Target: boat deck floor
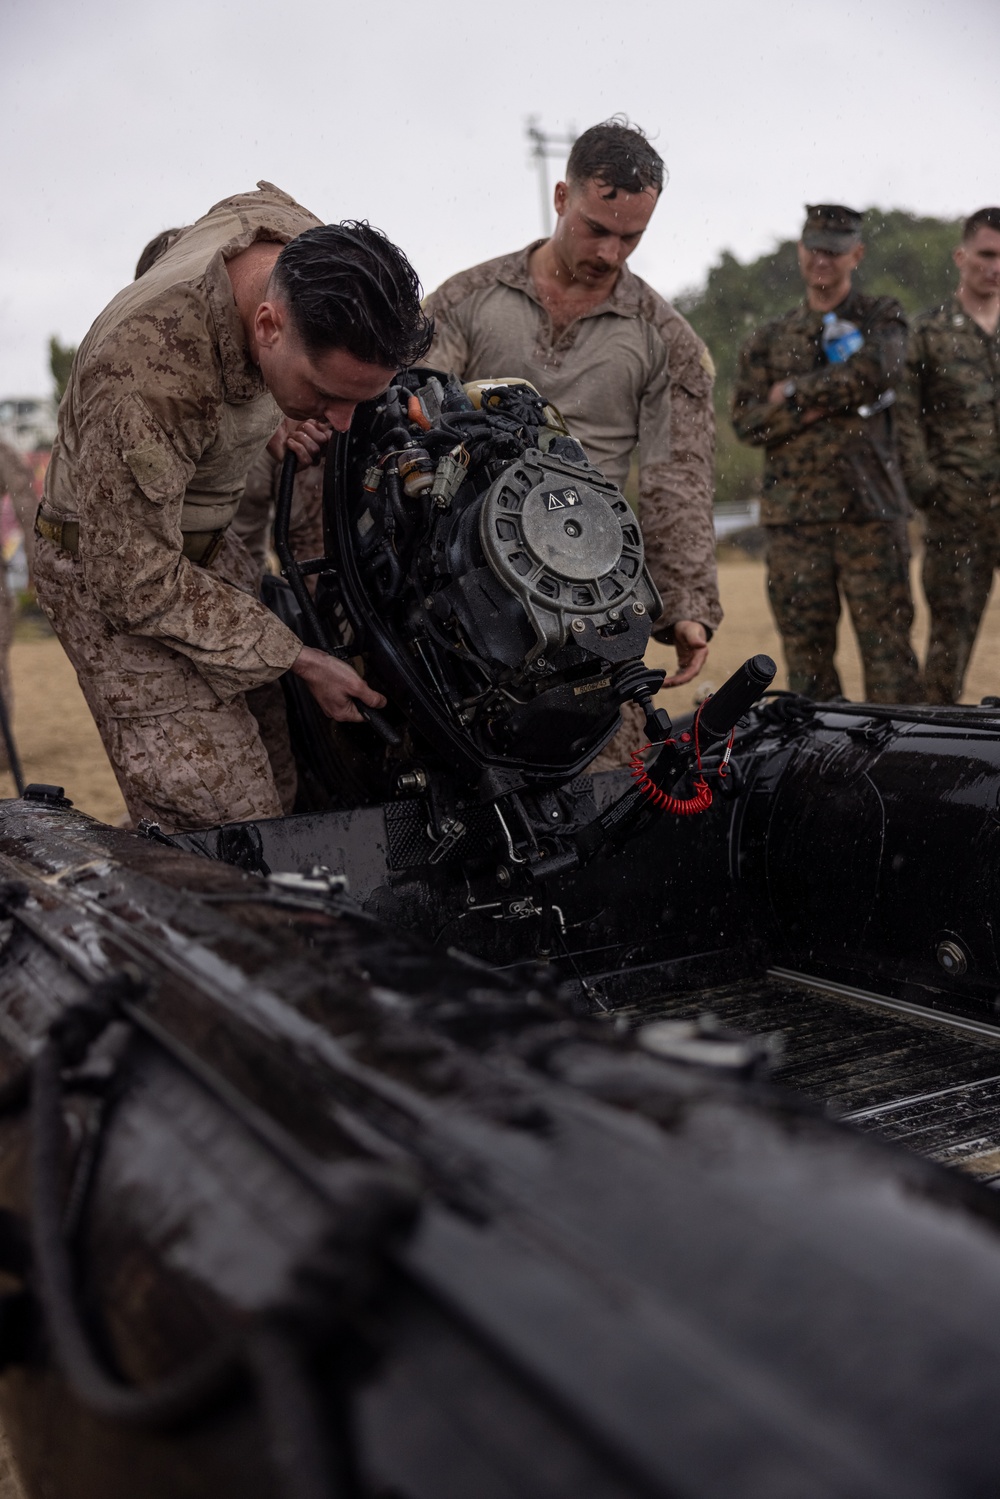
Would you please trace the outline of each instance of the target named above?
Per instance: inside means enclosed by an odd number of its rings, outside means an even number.
[[[1000,1190],[1000,1026],[943,1014],[773,969],[764,980],[673,993],[642,1002],[641,1020],[692,1019],[709,1012],[722,1024],[745,1033],[780,1035],[783,1049],[770,1075],[773,1082],[827,1104],[832,1113],[866,1131],[965,1172]],[[623,1012],[639,1019],[639,1007]]]

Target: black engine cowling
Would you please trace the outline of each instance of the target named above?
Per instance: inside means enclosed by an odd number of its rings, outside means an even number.
[[[523,784],[563,784],[584,769],[618,728],[620,704],[629,693],[622,669],[640,662],[661,603],[646,570],[640,528],[622,493],[593,468],[554,410],[524,381],[483,382],[463,388],[453,377],[424,370],[405,372],[382,400],[361,409],[329,460],[324,504],[327,552],[337,573],[319,578],[317,612],[342,635],[346,618],[352,651],[364,658],[367,675],[386,695],[403,741],[399,759],[433,764],[495,793],[496,779],[517,775]]]

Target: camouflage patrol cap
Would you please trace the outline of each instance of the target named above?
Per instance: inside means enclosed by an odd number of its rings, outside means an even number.
[[[824,250],[833,254],[843,254],[860,242],[861,234],[862,214],[842,205],[815,204],[806,206],[807,215],[802,235],[802,243],[807,249]]]

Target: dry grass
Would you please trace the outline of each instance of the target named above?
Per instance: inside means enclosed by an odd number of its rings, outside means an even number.
[[[717,688],[736,667],[751,654],[762,651],[773,656],[780,666],[775,686],[787,686],[779,638],[767,602],[764,563],[730,556],[719,564],[720,588],[725,618],[712,643],[709,662],[697,686],[701,692],[709,685]],[[995,586],[985,613],[967,677],[963,701],[974,705],[987,695],[1000,695],[1000,590]],[[850,623],[842,613],[836,662],[846,697],[859,699],[862,692],[861,664]],[[928,614],[919,581],[919,563],[915,559],[911,571],[916,613],[913,635],[914,646],[921,662],[927,652]],[[686,687],[662,695],[662,699],[672,712],[689,705],[683,700],[692,688]],[[649,658],[652,665],[671,664],[674,653],[665,648],[654,646]]]

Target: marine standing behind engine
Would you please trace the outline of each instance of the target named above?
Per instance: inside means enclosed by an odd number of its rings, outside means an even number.
[[[555,226],[551,237],[453,275],[428,298],[426,307],[437,323],[428,361],[470,380],[503,375],[527,378],[561,409],[592,463],[622,488],[632,459],[638,457],[637,512],[646,548],[647,564],[662,600],[662,615],[652,623],[657,638],[677,648],[677,669],[664,684],[669,687],[689,681],[703,669],[712,632],[722,620],[717,584],[713,522],[714,456],[713,363],[704,344],[680,313],[625,264],[639,245],[666,183],[664,163],[642,131],[619,118],[586,129],[572,146],[564,180],[554,187]],[[604,768],[624,763],[644,732],[641,714],[625,714],[628,728],[604,756]]]

